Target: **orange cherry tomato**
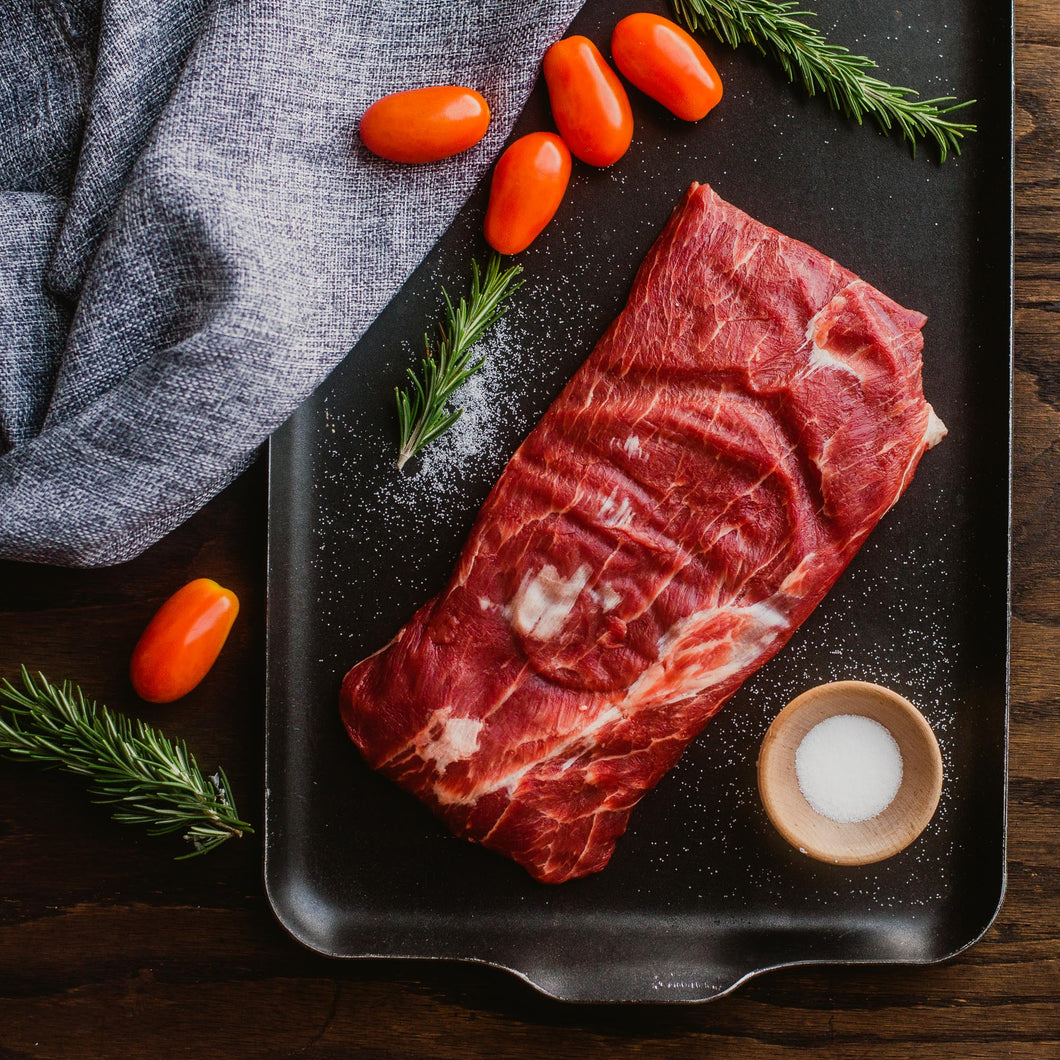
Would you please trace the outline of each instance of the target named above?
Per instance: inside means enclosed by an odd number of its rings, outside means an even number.
[[[570,151],[561,137],[548,132],[535,132],[522,137],[511,144],[498,159],[492,178],[484,229],[487,241],[493,249],[502,254],[511,255],[526,249],[554,216],[561,202],[569,180],[572,164]]]
[[[432,162],[455,155],[477,144],[486,133],[490,119],[490,111],[485,99],[473,89],[457,86],[435,86],[393,93],[372,104],[361,119],[359,132],[364,145],[375,154],[392,161],[411,163]]]
[[[704,117],[722,98],[722,83],[715,68],[699,44],[682,28],[668,19],[650,13],[637,13],[622,19],[614,29],[611,46],[613,59],[620,72],[634,85],[682,119],[696,121]]]
[[[134,649],[130,665],[130,677],[136,693],[145,700],[155,703],[168,703],[180,698],[196,687],[210,669],[221,651],[239,609],[237,596],[211,579],[201,578],[187,583],[166,601],[150,621]]]
[[[604,60],[596,46],[584,36],[572,36],[556,42],[545,54],[543,68],[553,115],[560,133],[573,154],[586,163],[601,167],[609,166],[621,158],[631,144],[633,129],[633,117],[627,94],[617,76]]]

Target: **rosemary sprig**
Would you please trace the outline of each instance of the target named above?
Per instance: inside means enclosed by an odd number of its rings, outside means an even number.
[[[484,357],[469,365],[472,347],[505,312],[503,300],[522,284],[513,282],[523,269],[516,265],[501,271],[499,255],[493,253],[483,276],[476,260],[471,262],[472,280],[470,296],[454,305],[447,291],[443,288],[446,307],[446,321],[439,324],[440,336],[436,357],[432,352],[429,337],[425,335],[425,355],[422,361],[422,382],[411,368],[407,369],[412,384],[405,389],[395,388],[400,434],[400,447],[397,466],[400,471],[411,457],[450,428],[460,417],[462,409],[451,410],[446,407],[449,396],[484,364]]]
[[[950,151],[960,155],[960,142],[965,133],[977,131],[974,124],[954,122],[945,116],[976,101],[954,103],[952,95],[921,101],[913,89],[894,86],[867,73],[878,65],[871,59],[850,53],[847,48],[829,42],[823,35],[800,19],[813,16],[812,12],[797,10],[796,0],[670,0],[675,13],[691,30],[706,29],[733,48],[747,42],[778,62],[791,83],[801,82],[811,96],[822,91],[831,106],[861,124],[864,116],[871,116],[887,134],[897,129],[910,144],[915,155],[917,139],[935,139],[943,163]]]
[[[0,756],[16,760],[32,761],[91,778],[90,792],[96,802],[115,805],[112,818],[123,823],[146,825],[149,834],[158,835],[180,831],[193,848],[179,860],[205,853],[229,839],[254,830],[239,818],[228,781],[222,769],[205,778],[183,741],[171,741],[155,728],[90,702],[79,687],[68,682],[56,687],[40,674],[35,678],[22,666],[22,690],[6,679],[0,685]]]

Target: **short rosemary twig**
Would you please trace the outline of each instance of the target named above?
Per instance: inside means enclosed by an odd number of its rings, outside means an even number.
[[[811,96],[821,91],[832,107],[861,123],[864,116],[871,116],[887,134],[896,129],[911,145],[915,155],[917,139],[934,139],[940,151],[940,162],[944,162],[951,151],[959,155],[962,136],[977,129],[974,124],[954,122],[945,116],[976,101],[954,103],[950,95],[921,101],[913,89],[894,86],[867,73],[878,65],[871,59],[850,53],[847,48],[832,43],[802,19],[813,16],[812,12],[799,10],[795,0],[670,0],[675,14],[692,30],[706,29],[734,48],[746,42],[778,62],[791,83],[801,82]]]
[[[405,389],[395,388],[400,434],[400,447],[397,465],[400,471],[411,457],[450,428],[460,417],[462,409],[448,410],[447,402],[452,393],[484,364],[485,357],[469,365],[472,347],[505,312],[504,299],[520,286],[515,280],[522,270],[517,264],[501,272],[499,255],[493,253],[483,275],[476,261],[471,261],[472,279],[470,296],[454,305],[447,291],[443,290],[446,306],[446,321],[439,324],[440,337],[436,356],[432,351],[429,338],[425,336],[425,355],[422,361],[422,381],[411,368],[407,370],[412,384]]]
[[[205,777],[182,740],[171,741],[155,728],[87,700],[82,690],[68,681],[57,687],[40,674],[33,678],[23,666],[21,690],[6,679],[0,685],[0,757],[35,762],[90,778],[90,792],[96,802],[113,805],[112,817],[119,822],[145,825],[149,834],[158,835],[180,831],[193,849],[179,859],[208,852],[227,840],[254,831],[239,815],[224,771]]]

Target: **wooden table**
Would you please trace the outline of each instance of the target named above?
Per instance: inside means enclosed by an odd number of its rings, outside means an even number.
[[[276,925],[262,893],[260,838],[231,842],[209,857],[174,864],[159,843],[112,824],[72,779],[13,765],[0,767],[0,1056],[276,1055],[488,1058],[700,1056],[780,1058],[795,1049],[828,1058],[1043,1058],[1060,1056],[1060,887],[1060,781],[1060,251],[1060,6],[1053,0],[1018,0],[1016,417],[1012,712],[1008,897],[997,921],[979,944],[946,965],[915,968],[822,968],[780,971],[752,981],[730,997],[705,1006],[638,1008],[573,1007],[547,1001],[505,974],[475,967],[326,961],[299,947]],[[261,460],[237,484],[142,558],[119,569],[83,573],[0,563],[0,671],[9,675],[20,661],[53,675],[73,675],[112,707],[142,713],[186,737],[205,766],[225,765],[248,819],[261,821],[265,473]],[[143,709],[126,683],[127,658],[140,629],[172,587],[205,572],[239,591],[244,611],[209,685],[177,705]]]

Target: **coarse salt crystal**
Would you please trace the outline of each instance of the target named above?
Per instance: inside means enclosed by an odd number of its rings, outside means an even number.
[[[800,791],[816,812],[838,823],[855,823],[875,817],[890,805],[899,789],[903,774],[903,760],[898,745],[886,727],[873,719],[859,715],[839,714],[828,718],[813,727],[802,739],[795,756],[796,777]]]

